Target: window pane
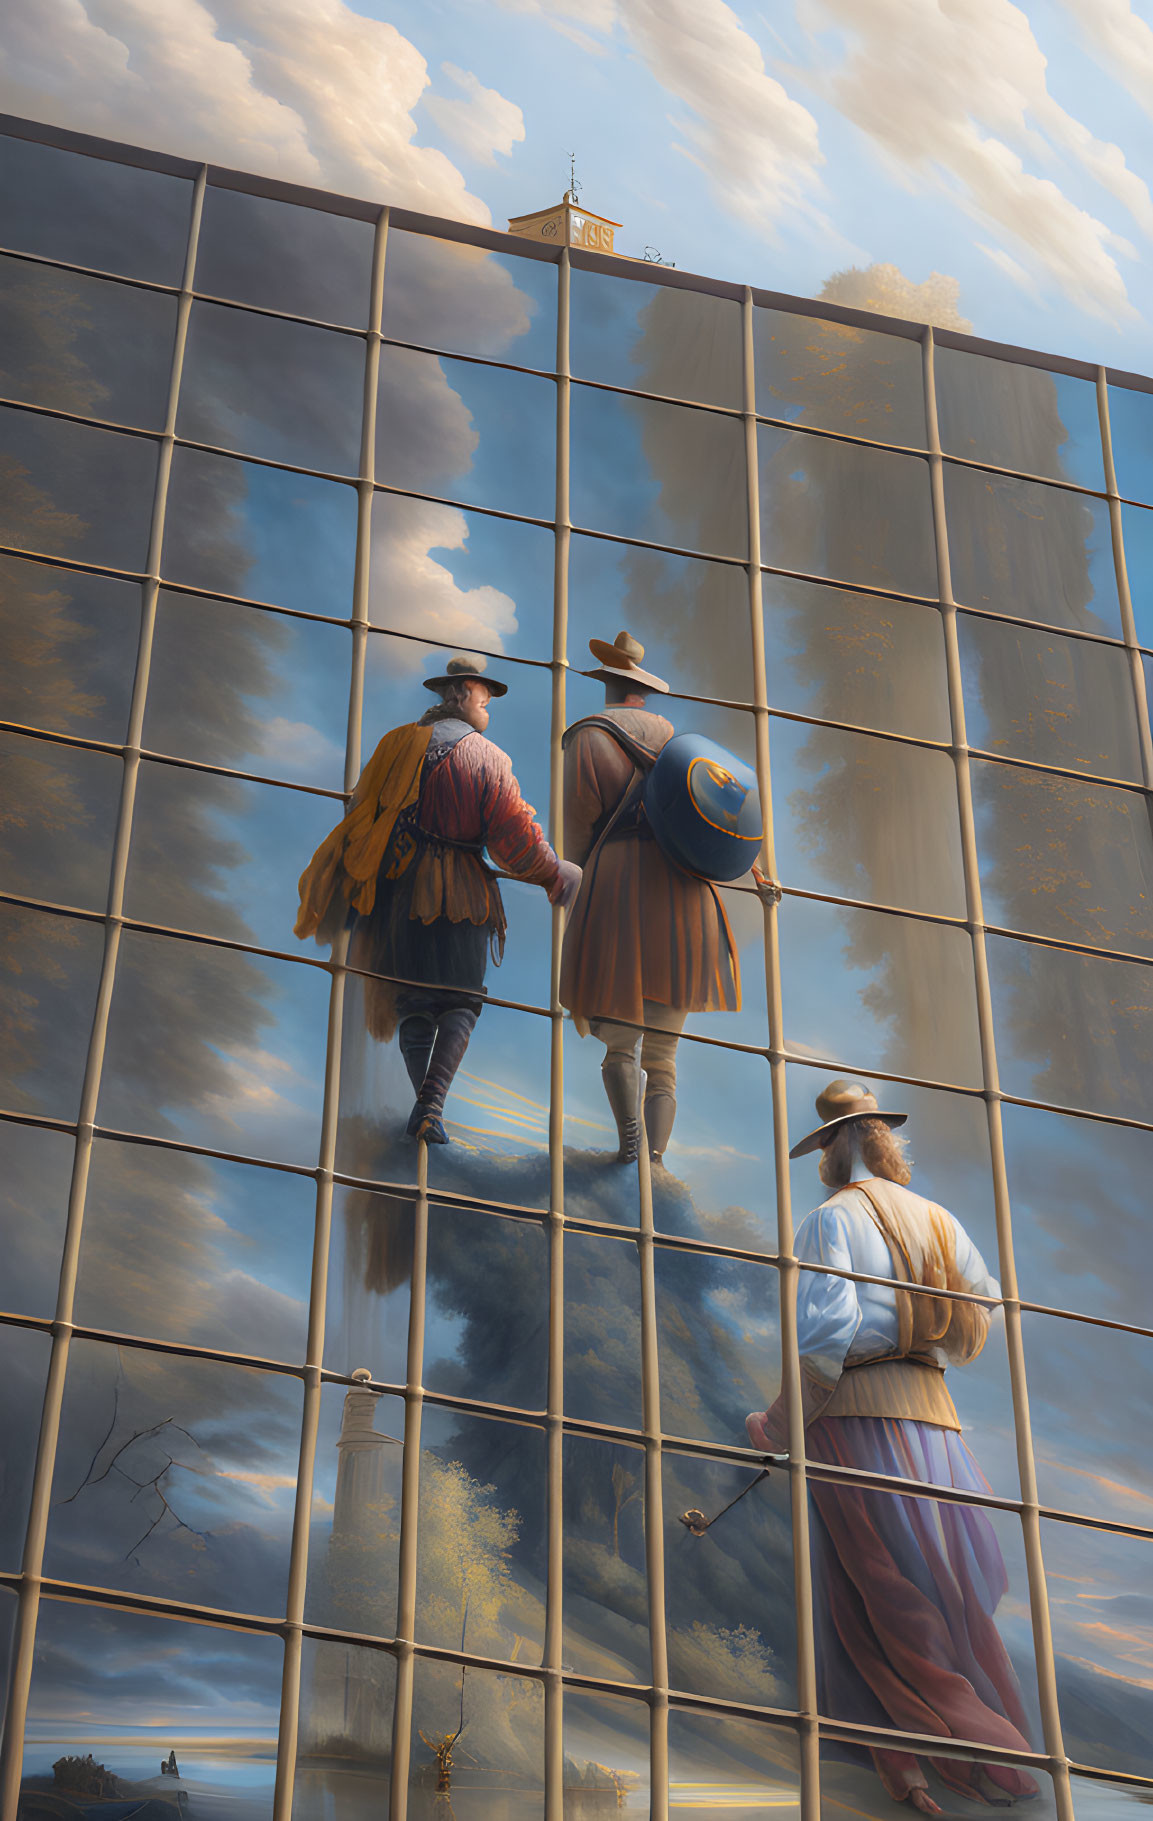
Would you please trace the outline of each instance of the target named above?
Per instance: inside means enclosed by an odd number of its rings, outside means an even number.
[[[384,279],[383,334],[393,340],[505,360],[518,365],[552,370],[555,364],[557,265],[552,261],[502,253],[391,227],[388,237]]]
[[[772,727],[772,763],[776,857],[779,874],[787,885],[958,917],[966,914],[955,767],[950,755],[835,729],[775,720]]]
[[[1146,391],[1111,385],[1108,396],[1111,438],[1119,491],[1126,497],[1153,503],[1153,398]]]
[[[761,415],[788,419],[803,427],[836,430],[855,436],[916,447],[925,447],[921,348],[919,341],[798,314],[759,308],[754,311],[757,410]]]
[[[9,1109],[68,1119],[76,1118],[104,946],[103,926],[14,906],[0,905],[0,952],[4,953],[6,977],[0,1001],[9,1035],[0,1077],[0,1104]]]
[[[80,1324],[290,1362],[305,1358],[316,1188],[306,1179],[161,1148],[96,1141],[89,1172],[75,1317]]]
[[[0,243],[29,253],[171,285],[180,285],[184,266],[192,201],[191,180],[76,154],[6,135],[3,150],[7,180],[0,212]]]
[[[555,547],[553,534],[541,528],[413,498],[377,493],[373,499],[370,615],[375,625],[397,632],[428,637],[469,651],[550,660],[553,648],[553,578]]]
[[[362,1383],[350,1389],[330,1383],[322,1387],[309,1545],[309,1573],[305,1612],[307,1622],[388,1638],[395,1634],[404,1422],[404,1406],[399,1398],[384,1396]]]
[[[776,1251],[777,1233],[770,1075],[763,1056],[685,1040],[676,1052],[678,1106],[675,1124],[664,1153],[664,1167],[652,1170],[653,1217],[660,1231],[748,1249]],[[590,1076],[587,1091],[598,1096],[593,1105],[608,1127],[602,1144],[616,1138],[602,1083]],[[605,1158],[592,1159],[585,1178],[590,1214],[596,1203],[597,1164],[601,1177],[626,1174],[605,1170]],[[719,1036],[727,1033],[729,1021],[703,1018]],[[595,1057],[605,1052],[591,1039],[583,1047]],[[575,1168],[567,1179],[570,1191],[578,1177]],[[566,1073],[566,1096],[571,1086]]]
[[[599,1792],[607,1784],[615,1784],[619,1796],[623,1787],[625,1805],[644,1811],[648,1808],[650,1791],[649,1710],[645,1701],[592,1693],[566,1686],[564,1702],[564,1742],[567,1800],[579,1818],[582,1799],[591,1814],[613,1800]],[[670,1711],[670,1738],[676,1715]]]
[[[551,381],[480,364],[446,359],[386,345],[381,352],[376,451],[376,480],[381,483],[551,520],[555,505],[555,385]]]
[[[549,1249],[543,1226],[536,1222],[500,1217],[439,1205],[430,1210],[424,1383],[428,1390],[543,1412],[547,1398]]]
[[[780,913],[785,1023],[790,1049],[809,1059],[826,1058],[831,1072],[880,1066],[889,1071],[969,1087],[980,1086],[981,1074],[971,947],[967,933],[906,918],[785,898]]]
[[[69,1357],[45,1564],[47,1575],[226,1609],[275,1615],[284,1613],[300,1435],[302,1388],[297,1379],[217,1363],[74,1339]]]
[[[0,479],[3,483],[4,504],[0,516],[0,541],[16,547],[134,571],[143,570],[147,555],[156,470],[156,445],[147,439],[120,435],[87,426],[12,409],[0,411]]]
[[[779,1287],[776,1268],[661,1246],[655,1250],[655,1263],[662,1429],[667,1435],[745,1447],[744,1411],[766,1409],[780,1391]]]
[[[78,414],[148,428],[161,429],[165,419],[177,305],[171,297],[0,256],[0,347],[4,349],[0,386],[7,397]]]
[[[891,1821],[896,1805],[880,1778],[878,1759],[891,1765],[890,1780],[900,1786],[906,1770],[923,1778],[921,1786],[943,1814],[961,1814],[955,1805],[958,1794],[973,1805],[1008,1806],[1019,1799],[1028,1800],[1027,1814],[1036,1821],[1058,1821],[1052,1780],[1042,1771],[995,1760],[990,1753],[977,1763],[934,1746],[915,1756],[912,1766],[904,1753],[885,1752],[886,1740],[878,1737],[876,1757],[866,1744],[854,1745],[826,1740],[821,1745],[820,1773],[822,1797],[830,1813],[846,1812],[865,1821]],[[1079,1790],[1076,1810],[1078,1821],[1084,1821],[1090,1813],[1105,1821],[1105,1812],[1083,1809]],[[1110,1821],[1115,1821],[1113,1810],[1108,1810]]]
[[[961,613],[957,622],[963,669],[968,736],[973,745],[1055,766],[1081,769],[1105,776],[1140,779],[1142,773],[1131,675],[1127,656],[1116,648],[1086,640],[1069,638]]]
[[[577,1672],[627,1682],[647,1683],[651,1677],[644,1521],[645,1461],[643,1450],[566,1433],[563,1459],[564,1551],[564,1661]],[[568,1693],[566,1689],[566,1729],[568,1718]]]
[[[413,1242],[413,1200],[338,1185],[335,1190],[332,1244],[327,1281],[328,1298],[325,1328],[325,1367],[347,1375],[366,1365],[376,1382],[404,1384],[407,1374],[407,1347]]]
[[[1040,1503],[1051,1507],[1123,1524],[1153,1526],[1153,1476],[1144,1452],[1131,1449],[1132,1424],[1141,1421],[1153,1390],[1153,1341],[1148,1337],[1080,1321],[1023,1311],[1022,1320],[1029,1388],[1029,1402]]]
[[[366,323],[374,234],[369,222],[208,185],[197,250],[196,291],[287,313],[356,326]]]
[[[941,619],[938,609],[765,574],[763,585],[768,700],[774,708],[942,741],[950,740],[950,720]]]
[[[950,1209],[973,1240],[993,1276],[1000,1275],[987,1115],[984,1100],[860,1076],[856,1076],[877,1098],[880,1107],[910,1115],[900,1134],[907,1143],[914,1191]],[[831,1070],[790,1065],[788,1073],[790,1147],[822,1123],[815,1109],[816,1096],[828,1085]],[[831,1192],[818,1180],[818,1156],[809,1154],[791,1162],[793,1225],[798,1229],[806,1213],[826,1200]]]
[[[324,1821],[336,1812],[352,1821],[370,1816],[385,1817],[388,1812],[396,1659],[386,1651],[347,1646],[304,1637],[301,1675],[300,1736],[292,1805],[293,1821]]]
[[[491,1791],[516,1791],[517,1808],[507,1807],[505,1813],[533,1821],[543,1814],[544,1750],[544,1690],[541,1681],[503,1673],[499,1675],[469,1667],[465,1673],[454,1663],[418,1659],[415,1666],[409,1812],[419,1816],[418,1802],[428,1802],[431,1815],[440,1777],[434,1749],[450,1740],[461,1724],[462,1696],[466,1731],[451,1768],[451,1790],[461,1817],[491,1813]]]
[[[547,1207],[549,1198],[548,1133],[549,1025],[546,1019],[491,1004],[483,1008],[447,1096],[444,1117],[449,1143],[429,1149],[429,1183],[448,1192],[529,1207]],[[345,1004],[338,1169],[363,1180],[390,1183],[415,1183],[418,1147],[404,1132],[416,1095],[396,1040],[378,1042],[368,1034],[365,1016],[365,982],[360,975],[351,978]],[[426,997],[430,1015],[438,996],[431,988]]]
[[[1121,508],[1126,561],[1137,640],[1147,646],[1153,643],[1153,511],[1143,507],[1126,505]]]
[[[990,935],[987,941],[1002,1084],[1006,1091],[1030,1098],[1143,1120],[1148,1118],[1147,1082],[1153,1061],[1153,971],[1139,964],[1102,959]]]
[[[299,610],[340,618],[351,614],[357,508],[354,488],[181,448],[174,451],[163,557],[165,578],[212,591],[241,595]]]
[[[1147,798],[1141,793],[1028,770],[975,761],[972,768],[986,914],[991,922],[1077,942],[1153,955],[1153,839]]]
[[[590,636],[610,640],[625,626],[645,645],[644,668],[665,678],[676,691],[750,702],[753,692],[748,575],[742,566],[711,563],[579,535],[572,538],[570,555],[568,643],[569,661],[579,672],[596,662],[587,649]],[[705,732],[703,706],[679,711],[693,714],[695,728]],[[569,678],[570,692],[580,688],[574,675]],[[703,626],[709,627],[707,640],[700,637]]]
[[[40,1608],[24,1759],[24,1790],[52,1803],[86,1804],[93,1799],[92,1768],[82,1762],[91,1755],[107,1776],[96,1787],[136,1802],[178,1809],[177,1791],[197,1805],[214,1806],[240,1821],[271,1821],[283,1648],[278,1638],[49,1599]],[[176,1787],[157,1773],[172,1750],[180,1773]],[[74,1788],[72,1778],[87,1771],[84,1788]],[[157,1722],[142,1726],[143,1713]]]
[[[140,768],[125,893],[126,914],[135,919],[292,952],[298,947],[292,931],[297,911],[297,881],[310,856],[344,814],[343,801],[145,761]]]
[[[1144,1821],[1144,1817],[1138,1817],[1136,1811],[1148,1807],[1147,1789],[1140,1785],[1129,1785],[1099,1781],[1085,1776],[1074,1775],[1071,1779],[1071,1788],[1078,1821]]]
[[[354,475],[358,473],[365,351],[361,339],[200,302],[193,306],[183,373],[178,424],[179,434],[190,439],[327,472]]]
[[[4,1462],[4,1496],[0,1504],[0,1567],[9,1572],[20,1572],[51,1344],[49,1335],[0,1323],[0,1367],[6,1391],[0,1407],[0,1457]]]
[[[917,458],[761,425],[758,434],[763,562],[775,566],[930,597],[938,591],[927,463]]]
[[[739,420],[716,413],[620,396],[576,385],[571,402],[572,517],[577,524],[624,536],[722,555],[746,558],[748,544],[743,427]]]
[[[59,1275],[75,1146],[71,1135],[6,1121],[0,1122],[0,1228],[5,1236],[5,1282],[0,1294],[0,1305],[7,1311],[51,1317],[55,1313]]]
[[[669,1716],[669,1771],[671,1800],[719,1815],[751,1816],[766,1810],[800,1811],[800,1764],[796,1735],[785,1727],[772,1727],[754,1720],[723,1717],[707,1712],[672,1710]]]
[[[329,982],[320,971],[161,936],[126,931],[121,944],[98,1117],[105,1127],[184,1138],[189,1142],[315,1167],[323,1085]]]
[[[631,1241],[603,1238],[569,1230],[565,1236],[565,1414],[570,1417],[636,1429],[642,1426],[640,1272],[637,1249]]]
[[[574,375],[615,385],[740,410],[742,403],[742,337],[740,304],[696,291],[576,269],[571,274],[572,308],[569,357]]]
[[[1041,1743],[1028,1615],[1028,1587],[1019,1518],[975,1505],[900,1496],[827,1480],[809,1480],[819,1711],[831,1718],[919,1733],[952,1735],[1022,1751],[1038,1749]],[[958,1433],[917,1424],[915,1433],[931,1440],[939,1462],[934,1478],[973,1489],[973,1461]],[[890,1453],[881,1438],[903,1426],[877,1423],[877,1459]],[[920,1478],[919,1464],[907,1459],[897,1470],[906,1478]],[[896,1753],[890,1771],[899,1776],[906,1766]]]
[[[0,734],[0,791],[10,808],[2,823],[0,859],[7,891],[85,909],[106,909],[109,869],[121,792],[123,766],[118,757],[9,734]]]
[[[958,602],[975,606],[987,604],[1003,614],[1115,637],[1121,633],[1107,504],[1069,491],[946,464],[944,474],[953,587]]]
[[[776,1472],[758,1482],[760,1467],[751,1460],[747,1466],[677,1455],[669,1451],[662,1455],[666,1562],[665,1589],[670,1685],[685,1692],[760,1706],[792,1708],[796,1705],[794,1578],[787,1474]],[[719,1519],[703,1536],[693,1533],[681,1519],[691,1513]],[[722,1508],[743,1493],[735,1509],[719,1518]]]
[[[1071,480],[1100,490],[1104,481],[1096,392],[1094,382],[940,346],[936,348],[934,361],[941,445],[949,452],[1001,467],[1051,478]]]
[[[343,789],[351,646],[348,631],[222,602],[165,592],[160,598],[154,635],[143,738],[149,748],[216,766],[232,766],[336,791]]]
[[[1042,1546],[1045,1560],[1064,1745],[1074,1761],[1153,1778],[1153,1743],[1148,1726],[1148,1666],[1153,1648],[1153,1626],[1149,1614],[1150,1539],[1123,1536],[1083,1526],[1042,1520]],[[1087,1811],[1109,1821],[1127,1815],[1128,1810],[1112,1807]],[[1083,1815],[1083,1782],[1076,1789],[1078,1818]]]
[[[1013,1224],[1016,1264],[1023,1298],[1138,1325],[1147,1324],[1148,1184],[1153,1172],[1153,1132],[1005,1104],[1002,1115]]]
[[[446,1649],[539,1664],[544,1624],[545,1533],[545,1451],[543,1430],[426,1407],[423,1418],[418,1553],[417,1638]]]
[[[135,584],[0,556],[0,718],[51,731],[71,732],[119,743],[126,730],[140,628],[140,590]]]

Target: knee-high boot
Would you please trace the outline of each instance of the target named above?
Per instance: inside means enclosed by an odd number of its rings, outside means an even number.
[[[438,1017],[430,1062],[419,1090],[410,1125],[414,1135],[428,1143],[448,1143],[442,1117],[446,1097],[465,1054],[479,1013],[469,1008],[457,1007],[444,1012]]]
[[[617,1127],[619,1144],[618,1161],[629,1163],[637,1161],[640,1149],[640,1104],[642,1088],[642,1076],[638,1059],[634,1053],[613,1050],[608,1052],[602,1063],[602,1077],[610,1107]]]
[[[649,1152],[653,1161],[661,1161],[670,1138],[675,1120],[677,1104],[675,1094],[659,1088],[648,1092],[644,1104],[645,1129]]]
[[[436,1024],[430,1015],[422,1012],[411,1014],[401,1020],[398,1030],[398,1045],[414,1092],[419,1093],[430,1065],[436,1033]]]

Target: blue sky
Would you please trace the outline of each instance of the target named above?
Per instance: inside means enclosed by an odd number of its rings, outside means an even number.
[[[1153,342],[1146,307],[1153,208],[1147,187],[1153,147],[1153,30],[1134,0],[970,0],[944,10],[924,0],[800,0],[772,7],[702,0],[296,0],[269,10],[250,0],[179,0],[164,9],[110,9],[100,0],[21,0],[8,14],[8,54],[0,99],[11,111],[252,170],[497,225],[558,198],[574,151],[585,205],[624,223],[617,244],[638,255],[648,244],[681,267],[803,295],[819,294],[835,272],[896,268],[842,283],[839,296],[971,324],[979,335],[1149,371]]]

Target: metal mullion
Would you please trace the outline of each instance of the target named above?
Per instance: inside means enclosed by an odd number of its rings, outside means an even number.
[[[191,293],[206,180],[206,167],[202,167],[194,185],[183,280],[177,313],[164,428],[160,441],[150,529],[146,576],[142,591],[140,630],[118,816],[111,863],[104,950],[76,1123],[76,1141],[50,1357],[24,1545],[0,1769],[0,1814],[13,1821],[19,1800],[23,1747],[52,1487],[67,1368],[88,1179],[111,1004],[123,925],[122,913],[152,647],[176,417],[191,304]]]
[[[1096,390],[1116,581],[1124,641],[1128,656],[1145,786],[1153,788],[1153,739],[1151,735],[1149,706],[1144,668],[1138,642],[1124,547],[1122,504],[1118,489],[1112,441],[1106,369],[1099,367],[1097,373]]]
[[[0,410],[12,410],[40,417],[68,422],[103,431],[163,444],[167,439],[164,428],[147,428],[48,405],[24,399],[0,396]]]
[[[650,1821],[668,1821],[668,1727],[669,1691],[664,1544],[664,1515],[658,1324],[655,1275],[654,1224],[650,1159],[642,1112],[639,1164],[640,1218],[637,1239],[640,1273],[642,1424],[645,1468],[644,1487],[644,1524],[651,1662],[650,1718]]]
[[[549,1251],[546,1464],[546,1612],[542,1664],[545,1669],[544,1784],[544,1821],[563,1821],[564,1795],[563,1633],[564,1301],[564,1020],[559,994],[565,911],[554,905],[551,920],[550,979],[549,1152],[549,1209],[546,1224]],[[550,732],[550,835],[557,854],[564,858],[563,777],[563,737],[567,716],[568,589],[571,542],[570,497],[571,378],[570,373],[570,258],[567,244],[562,248],[557,271],[555,504],[551,727]]]
[[[780,948],[779,905],[770,902],[764,906],[764,936],[778,1242],[777,1248],[783,1391],[786,1406],[795,1609],[797,1633],[797,1682],[801,1771],[801,1821],[820,1821],[820,1776],[814,1627],[804,1420],[796,1315],[798,1264],[794,1251],[788,1147],[787,1081]],[[756,724],[756,756],[764,823],[760,865],[770,880],[776,875],[770,753],[770,723],[765,652],[755,366],[755,306],[752,288],[746,288],[742,307],[744,412],[749,550],[747,563]]]
[[[322,1405],[326,1309],[340,1097],[341,1060],[346,992],[348,932],[344,930],[333,943],[326,1051],[324,1096],[316,1184],[315,1224],[301,1438],[286,1605],[285,1643],[273,1821],[291,1821],[299,1733],[304,1619],[317,1439]],[[343,795],[350,795],[360,774],[364,669],[370,577],[372,499],[381,317],[389,212],[386,206],[379,214],[375,230],[365,362],[352,623],[353,631]]]
[[[56,270],[94,278],[105,282],[167,295],[178,299],[181,294],[181,287],[89,267],[75,262],[57,259],[46,255],[0,245],[0,257],[5,257]]]
[[[1021,1520],[1025,1549],[1040,1709],[1046,1746],[1051,1758],[1059,1821],[1074,1821],[1057,1690],[1053,1645],[1040,1531],[1039,1504],[1029,1413],[1026,1367],[1012,1235],[1009,1191],[1003,1137],[1000,1089],[967,736],[956,608],[952,590],[944,480],[935,387],[934,332],[930,325],[923,333],[923,367],[933,518],[957,784],[957,796],[982,1060],[983,1092],[987,1113],[1006,1334],[1022,1500]]]
[[[422,1141],[418,1147],[418,1196],[414,1210],[406,1384],[404,1389],[405,1415],[398,1576],[397,1625],[397,1659],[390,1775],[390,1821],[406,1821],[411,1747],[415,1645],[421,1438],[424,1396],[423,1382],[428,1248],[428,1146]]]

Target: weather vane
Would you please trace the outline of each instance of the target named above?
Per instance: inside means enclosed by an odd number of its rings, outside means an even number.
[[[570,160],[570,184],[563,200],[573,203],[577,203],[579,191],[584,187],[575,176],[575,151],[569,154]]]

